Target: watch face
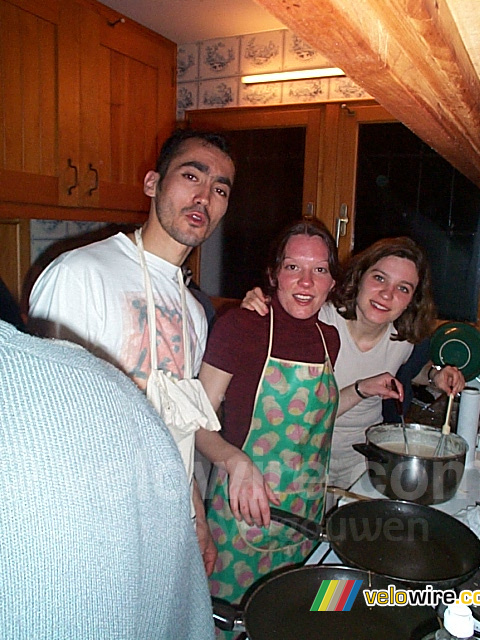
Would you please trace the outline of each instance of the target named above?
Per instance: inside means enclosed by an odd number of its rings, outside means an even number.
[[[456,366],[463,374],[466,381],[476,378],[480,373],[480,332],[474,327],[468,324],[459,322],[452,322],[440,326],[434,333],[431,338],[430,347],[430,355],[432,360],[435,365],[449,365]]]

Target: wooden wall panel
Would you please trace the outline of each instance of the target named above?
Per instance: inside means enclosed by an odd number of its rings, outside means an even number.
[[[30,266],[30,243],[29,220],[0,220],[0,243],[1,247],[0,256],[0,275],[8,288],[19,304],[21,302],[22,288],[25,277]]]

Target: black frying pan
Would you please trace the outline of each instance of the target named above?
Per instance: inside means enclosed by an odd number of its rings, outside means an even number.
[[[232,630],[236,619],[236,630],[246,629],[249,640],[271,640],[275,638],[282,640],[384,640],[419,640],[429,633],[438,629],[439,625],[434,610],[426,606],[404,606],[368,607],[363,596],[364,588],[386,589],[393,584],[399,589],[405,588],[387,578],[353,568],[333,565],[307,566],[284,570],[269,577],[257,586],[246,599],[244,606],[240,609],[214,598],[213,603],[215,623],[222,629]],[[341,580],[363,580],[361,587],[349,612],[309,611],[323,580]]]
[[[293,527],[311,539],[326,540],[343,563],[361,569],[374,572],[393,579],[401,581],[409,586],[420,588],[427,583],[442,589],[449,589],[464,582],[475,573],[480,565],[480,540],[469,528],[455,518],[435,508],[410,502],[392,500],[352,501],[333,512],[326,522],[326,531],[317,523],[306,520],[272,507],[271,512],[273,519]]]

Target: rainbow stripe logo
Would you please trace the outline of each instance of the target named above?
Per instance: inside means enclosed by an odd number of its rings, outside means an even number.
[[[321,585],[309,611],[350,611],[363,581],[350,579],[352,580],[323,580]]]

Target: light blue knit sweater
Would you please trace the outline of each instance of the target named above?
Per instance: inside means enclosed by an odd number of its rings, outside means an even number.
[[[16,640],[114,640],[205,640],[213,637],[212,614],[204,570],[189,513],[189,493],[183,464],[172,438],[138,388],[119,371],[74,345],[26,336],[0,320],[0,638]]]

